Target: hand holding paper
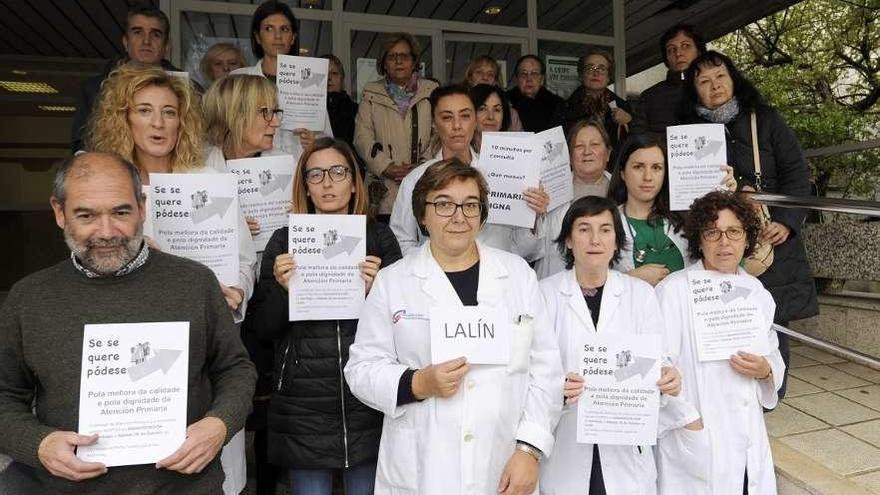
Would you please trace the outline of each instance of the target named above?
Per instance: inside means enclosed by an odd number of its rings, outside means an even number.
[[[171,455],[159,461],[156,465],[157,469],[164,468],[172,471],[176,471],[186,474],[200,473],[214,458],[222,447],[226,436],[227,430],[225,423],[217,417],[207,417],[187,427],[187,437],[183,444]]]
[[[528,188],[524,191],[523,195],[526,202],[531,209],[535,211],[536,214],[541,215],[545,213],[550,202],[550,197],[544,190],[543,186],[536,187],[538,188],[532,187]]]
[[[676,367],[662,367],[661,372],[661,376],[657,383],[657,385],[661,394],[673,396],[678,396],[681,390],[681,376]]]
[[[38,457],[43,466],[53,475],[73,481],[78,481],[93,478],[104,474],[108,471],[104,463],[81,461],[75,454],[76,447],[82,445],[94,445],[98,439],[98,435],[80,435],[74,432],[64,431],[55,431],[44,438],[38,448]]]
[[[360,264],[361,276],[366,284],[366,291],[368,294],[370,290],[375,277],[379,270],[381,265],[381,259],[375,256],[367,256],[364,261]]]
[[[273,273],[277,282],[283,289],[288,290],[290,277],[295,273],[296,266],[296,262],[293,256],[288,253],[283,253],[276,257],[273,268]]]
[[[412,384],[413,395],[419,400],[431,397],[450,397],[457,391],[463,377],[469,371],[470,366],[464,357],[454,359],[429,366],[416,371],[413,377]]]
[[[771,371],[770,365],[765,357],[742,351],[740,351],[730,357],[730,362],[731,366],[736,372],[748,377],[756,379],[761,379],[767,377]]]
[[[573,372],[570,372],[566,374],[563,391],[564,399],[564,404],[569,405],[577,402],[579,399],[584,389],[585,383],[584,377]]]

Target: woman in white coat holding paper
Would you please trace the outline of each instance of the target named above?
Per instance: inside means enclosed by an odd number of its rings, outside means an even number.
[[[479,171],[454,158],[430,165],[414,187],[411,204],[420,229],[427,233],[429,241],[399,262],[379,272],[364,306],[345,374],[352,391],[361,401],[385,414],[377,468],[376,494],[419,495],[502,493],[506,495],[535,493],[540,460],[553,449],[552,429],[561,407],[563,375],[557,346],[534,272],[520,257],[476,242],[477,235],[487,216],[487,185]],[[509,336],[509,343],[482,340],[482,349],[496,353],[505,364],[476,364],[462,357],[433,362],[431,316],[435,325],[466,312],[485,314],[494,325],[496,334]]]
[[[760,233],[760,223],[750,204],[741,196],[726,192],[713,192],[693,202],[683,233],[688,240],[690,257],[699,261],[685,269],[670,275],[655,289],[664,315],[672,360],[681,371],[685,385],[682,396],[700,411],[700,420],[661,439],[657,444],[660,494],[771,495],[776,493],[775,473],[763,413],[764,409],[773,409],[778,402],[777,392],[782,382],[784,365],[779,352],[776,332],[772,328],[775,305],[772,298],[757,279],[747,274],[738,263],[751,253]],[[748,305],[756,309],[755,317],[742,325],[758,324],[753,342],[723,360],[699,361],[698,329],[694,326],[690,308],[692,297],[688,275],[693,273],[709,280],[718,277],[733,277],[717,287],[721,295],[732,291]]]
[[[590,495],[648,495],[656,493],[656,468],[652,445],[603,445],[576,443],[578,401],[585,387],[584,377],[574,371],[583,368],[580,351],[593,334],[612,336],[663,335],[661,309],[650,285],[638,279],[610,269],[611,263],[619,256],[624,237],[622,223],[615,206],[610,200],[589,195],[573,202],[564,217],[560,234],[556,241],[566,265],[565,270],[543,280],[540,285],[553,322],[566,374],[564,390],[564,406],[561,418],[555,432],[556,440],[553,455],[542,465],[540,489],[544,495],[565,495],[575,493]],[[657,384],[661,395],[658,431],[660,435],[671,429],[682,427],[698,418],[697,410],[676,398],[681,389],[680,375],[675,368],[663,365],[661,377]]]
[[[440,161],[455,158],[466,164],[476,167],[480,156],[473,149],[474,136],[477,126],[477,113],[468,88],[458,85],[451,85],[435,89],[431,95],[432,121],[436,135],[439,139],[439,150],[434,158],[423,163],[414,169],[402,180],[394,202],[390,219],[390,226],[397,238],[404,255],[417,251],[426,238],[413,214],[412,198],[415,184],[430,165]],[[529,188],[523,192],[524,201],[538,215],[533,229],[503,225],[484,225],[479,233],[479,240],[489,246],[514,253],[532,262],[543,255],[543,247],[541,242],[543,217],[550,198],[541,188]]]
[[[288,55],[299,56],[298,33],[298,22],[293,12],[287,4],[276,0],[269,0],[264,2],[255,10],[251,25],[251,43],[253,54],[258,60],[255,65],[236,69],[230,74],[245,74],[261,76],[276,84],[278,55]],[[292,155],[298,160],[303,151],[311,147],[318,136],[333,136],[330,120],[325,108],[324,130],[318,132],[302,128],[292,130],[282,129],[275,135],[274,144],[276,148]]]

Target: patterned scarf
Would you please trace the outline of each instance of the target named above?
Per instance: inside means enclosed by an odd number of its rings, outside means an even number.
[[[112,276],[117,277],[123,276],[128,274],[139,268],[145,264],[149,255],[149,250],[146,242],[142,242],[140,251],[134,258],[121,268],[115,272]],[[90,279],[101,278],[104,276],[94,272],[83,265],[76,257],[72,251],[71,253],[71,259],[75,269]]]
[[[737,117],[740,112],[740,106],[736,97],[735,96],[729,100],[729,101],[715,109],[711,110],[701,105],[696,105],[696,113],[701,117],[711,122],[716,123],[727,124]]]
[[[605,119],[605,114],[609,108],[610,94],[608,91],[604,90],[598,93],[595,93],[585,89],[582,100],[582,104],[587,116],[591,116],[601,120]]]
[[[401,117],[405,117],[412,103],[413,98],[418,88],[418,73],[414,72],[409,82],[404,86],[399,86],[388,78],[385,81],[385,87],[388,94],[393,100],[397,107]]]

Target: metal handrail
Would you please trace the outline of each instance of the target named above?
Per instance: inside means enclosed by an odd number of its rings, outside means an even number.
[[[880,217],[880,202],[872,201],[806,196],[793,196],[761,192],[748,193],[753,200],[768,206],[774,206],[790,208],[804,208],[824,211]]]
[[[773,324],[774,329],[779,333],[782,333],[816,347],[841,355],[854,362],[875,369],[880,370],[880,360],[857,351],[842,347],[830,342],[824,341],[777,324]]]

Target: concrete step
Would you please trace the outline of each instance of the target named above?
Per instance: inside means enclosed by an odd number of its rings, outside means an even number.
[[[880,492],[873,491],[854,481],[841,476],[822,464],[786,445],[775,438],[770,438],[771,447],[776,471],[778,495],[876,495]]]

